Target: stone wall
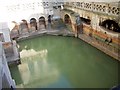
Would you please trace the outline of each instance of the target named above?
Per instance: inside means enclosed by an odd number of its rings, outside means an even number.
[[[108,19],[113,20],[119,24],[118,16],[120,12],[119,10],[118,3],[97,3],[91,2],[93,3],[77,2],[66,2],[64,8],[70,10],[75,11],[73,12],[79,13],[80,17],[87,18],[85,19],[90,19],[91,21],[90,25],[88,25],[84,23],[83,24],[83,33],[91,38],[99,45],[105,48],[110,51],[114,54],[118,56],[118,60],[119,59],[120,49],[120,41],[119,34],[118,32],[110,31],[104,28],[99,25],[100,23],[101,22]]]

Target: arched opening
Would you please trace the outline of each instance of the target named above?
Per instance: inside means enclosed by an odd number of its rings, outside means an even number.
[[[80,17],[83,23],[88,24],[86,25],[90,25],[91,24],[91,20],[89,19],[85,19],[87,18]]]
[[[71,26],[72,22],[71,24],[71,19],[69,15],[67,13],[64,17],[64,21],[68,29],[71,30],[72,28],[72,24]]]
[[[115,32],[119,32],[120,34],[120,26],[117,24],[119,23],[117,23],[113,20],[108,19],[100,23],[100,27],[101,26],[107,29]]]
[[[11,23],[15,25],[11,25],[14,26],[10,29],[12,30],[18,30],[18,25],[16,21],[12,21]]]
[[[66,14],[64,18],[65,24],[71,24],[71,20],[68,14]]]
[[[20,33],[19,32],[19,26],[17,22],[16,21],[12,21],[11,25],[12,24],[11,26],[10,24],[11,30],[10,34],[11,38],[17,38],[18,37]]]
[[[46,24],[45,19],[43,16],[39,18],[39,28],[41,29],[42,28],[46,28]]]
[[[51,23],[51,20],[52,16],[50,15],[48,15],[48,23]]]
[[[81,17],[80,18],[83,24],[83,33],[84,33],[89,36],[92,37],[93,33],[93,30],[90,25],[91,25],[91,20],[89,16],[87,18]]]
[[[37,22],[35,18],[31,18],[30,21],[30,25],[31,27],[35,27],[35,30],[37,30]]]
[[[21,20],[24,27],[24,28],[28,29],[28,24],[26,20],[24,19],[22,20]]]
[[[25,33],[28,32],[29,28],[28,30],[28,24],[26,20],[24,19],[22,19],[20,25],[20,31],[21,33]]]

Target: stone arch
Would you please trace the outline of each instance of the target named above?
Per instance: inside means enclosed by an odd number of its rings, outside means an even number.
[[[90,25],[92,21],[92,19],[95,15],[91,12],[83,11],[85,10],[80,10],[79,13],[80,17],[83,22],[84,23],[88,25]],[[89,3],[88,2],[88,4],[89,4]],[[88,6],[87,5],[87,7],[88,7]]]
[[[27,29],[28,27],[28,25],[27,20],[23,19],[21,20],[23,24],[24,24]]]
[[[67,14],[65,14],[64,18],[64,22],[67,24],[71,24],[72,22],[70,16]]]
[[[78,31],[76,29],[78,28],[75,26],[78,26],[76,21],[77,17],[79,17],[81,16],[77,13],[71,10],[65,9],[61,12],[63,12],[62,16],[63,20],[63,22],[67,25],[65,26],[69,25],[71,29],[69,29],[76,33]]]
[[[105,19],[107,20],[102,21],[100,25],[101,26],[111,31],[118,32],[120,33],[120,27],[118,23],[114,20],[109,19]]]
[[[37,29],[37,20],[35,18],[31,18],[30,21],[30,26],[35,28],[36,31]]]
[[[44,24],[44,28],[46,28],[46,21],[44,16],[41,16],[38,21],[39,23],[39,27],[42,27]]]
[[[12,30],[16,30],[17,29],[18,31],[18,25],[16,21],[12,21],[13,25],[14,23],[14,28],[13,26]]]
[[[19,26],[17,22],[16,21],[12,21],[12,24],[14,24],[14,27],[10,29],[12,29],[10,32],[11,39],[12,38],[17,38],[18,37],[20,33],[19,32]]]
[[[43,16],[42,15],[39,19],[39,23],[42,19],[42,21],[45,21],[45,17]]]
[[[19,31],[20,33],[24,33],[28,32],[29,29],[28,26],[27,20],[23,19],[22,19],[20,23],[19,29],[20,27]]]
[[[72,27],[73,21],[70,15],[69,14],[65,14],[64,17],[64,22],[67,27],[69,30],[73,29],[73,25]]]
[[[90,25],[91,24],[91,20],[90,17],[86,18],[82,17],[80,17],[83,23],[88,24],[86,25]]]
[[[72,18],[71,13],[64,11],[63,12],[62,17],[64,24],[65,22],[65,15],[69,17],[71,21],[71,23],[74,23],[73,16]]]

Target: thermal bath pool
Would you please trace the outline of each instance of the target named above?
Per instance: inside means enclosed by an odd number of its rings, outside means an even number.
[[[24,40],[18,43],[20,48],[19,47],[21,58],[21,60],[22,64],[15,66],[10,67],[11,72],[12,76],[16,83],[18,88],[110,88],[118,84],[118,64],[120,65],[117,60],[115,60],[97,49],[77,38],[72,37],[52,36],[48,36],[42,36]]]

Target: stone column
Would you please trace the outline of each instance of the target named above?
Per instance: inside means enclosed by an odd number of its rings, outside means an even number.
[[[119,10],[118,21],[119,27],[120,25],[120,12]],[[118,7],[120,10],[120,0],[118,3]]]
[[[119,19],[118,22],[119,27],[120,25],[120,10],[119,12],[118,19]],[[118,8],[120,9],[120,0],[118,3]],[[120,56],[120,51],[118,51],[118,56]],[[119,82],[117,83],[120,83],[120,76],[118,79]],[[120,35],[118,37],[120,40]],[[120,60],[120,57],[117,58]],[[120,64],[119,67],[120,69]],[[120,74],[120,71],[119,72]]]
[[[73,22],[71,25],[72,25],[72,31],[75,32],[76,32],[76,26]]]

